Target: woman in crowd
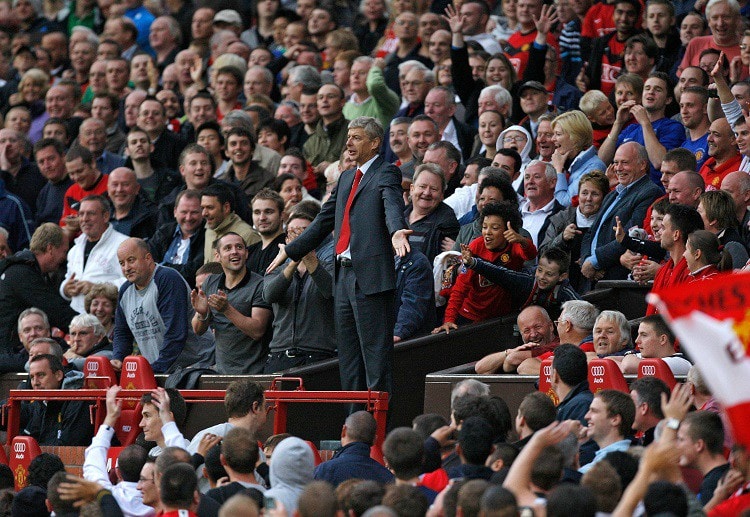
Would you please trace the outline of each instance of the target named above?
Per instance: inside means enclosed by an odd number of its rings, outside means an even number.
[[[105,335],[112,340],[114,333],[114,318],[118,300],[118,290],[116,286],[108,283],[99,283],[92,286],[89,292],[84,299],[84,306],[86,313],[96,316],[105,330]]]
[[[502,115],[498,112],[494,110],[487,110],[479,116],[479,140],[484,148],[484,152],[477,152],[476,156],[482,156],[490,160],[493,159],[497,151],[496,145],[498,138],[503,130],[504,121]]]
[[[570,207],[552,216],[544,239],[540,245],[540,252],[550,247],[557,247],[569,252],[571,256],[571,263],[569,271],[569,278],[571,285],[577,292],[583,293],[586,279],[581,275],[578,262],[581,252],[581,246],[584,236],[590,229],[600,210],[604,196],[609,192],[609,182],[603,171],[590,171],[582,176],[578,184],[578,205]]]
[[[599,158],[596,149],[593,145],[593,129],[591,123],[582,112],[577,110],[563,113],[552,120],[553,140],[555,147],[555,151],[552,155],[552,163],[557,173],[557,181],[555,189],[555,197],[561,204],[569,206],[573,198],[578,192],[578,183],[583,175],[593,170],[606,170],[606,166]]]
[[[704,228],[717,236],[719,242],[732,257],[732,269],[740,269],[745,265],[748,259],[748,254],[738,230],[734,201],[729,193],[719,190],[714,190],[701,193],[699,204],[697,209],[703,220]]]
[[[50,77],[40,69],[33,68],[24,73],[18,86],[18,93],[11,96],[10,101],[10,106],[22,105],[28,108],[31,115],[31,125],[28,133],[30,140],[34,143],[42,138],[42,130],[44,123],[47,119],[45,116],[45,104],[44,100],[50,84]]]
[[[688,237],[684,254],[690,274],[691,281],[703,280],[714,276],[720,272],[732,269],[732,258],[728,251],[721,245],[716,235],[706,230],[698,230],[691,233]]]
[[[362,52],[366,55],[370,55],[376,47],[379,40],[384,34],[389,25],[388,22],[389,15],[385,0],[362,0],[360,4],[360,13],[364,18],[356,23],[353,29],[355,35],[359,41]]]
[[[498,53],[491,56],[486,65],[484,78],[486,86],[498,84],[510,91],[517,80],[516,72],[510,61],[506,55],[502,53]]]

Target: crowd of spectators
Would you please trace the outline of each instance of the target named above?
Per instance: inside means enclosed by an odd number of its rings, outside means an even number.
[[[4,0],[0,2],[0,348],[0,372],[29,372],[29,389],[77,389],[86,357],[105,356],[116,370],[132,352],[144,356],[158,374],[190,366],[212,368],[220,374],[272,373],[337,356],[372,389],[390,389],[393,343],[456,329],[494,317],[516,314],[522,345],[498,343],[498,351],[476,362],[476,373],[538,374],[542,360],[553,358],[552,386],[560,400],[556,409],[538,396],[524,402],[513,427],[508,416],[488,417],[484,398],[461,407],[449,429],[423,417],[413,431],[394,429],[383,448],[390,471],[365,460],[371,437],[368,414],[352,413],[342,431],[342,453],[313,472],[306,444],[292,436],[274,443],[273,457],[254,446],[265,409],[262,394],[243,393],[248,409],[228,409],[229,425],[209,431],[188,446],[180,431],[179,395],[158,391],[144,402],[142,426],[154,463],[139,448],[123,451],[115,488],[99,468],[119,411],[113,392],[104,428],[92,430],[85,404],[35,401],[24,405],[22,430],[47,445],[89,445],[84,476],[112,494],[114,502],[84,481],[46,475],[29,499],[33,505],[49,485],[49,505],[59,516],[71,513],[67,498],[93,498],[105,514],[149,515],[158,511],[239,512],[263,501],[257,493],[234,495],[250,486],[290,514],[325,515],[336,508],[359,516],[380,501],[401,516],[416,499],[469,514],[500,515],[504,504],[531,506],[546,498],[548,513],[567,514],[566,505],[625,515],[643,498],[647,513],[682,509],[658,507],[666,501],[704,505],[716,516],[745,497],[744,491],[722,503],[750,474],[744,448],[732,448],[732,469],[723,458],[732,434],[655,306],[635,325],[617,311],[601,311],[581,298],[603,280],[632,280],[658,290],[750,268],[750,32],[745,30],[750,9],[735,0],[465,1],[303,0],[164,0]],[[662,358],[676,375],[692,374],[690,396],[644,382],[633,386],[632,397],[589,392],[577,368],[593,358],[609,358],[629,375],[643,358]],[[387,221],[372,222],[372,231],[407,237],[409,246],[395,246],[392,255],[372,247],[368,265],[360,263],[365,221],[354,216],[357,184],[375,156]],[[356,303],[350,329],[342,327],[341,277],[357,279],[351,300],[381,297],[379,320],[362,322]],[[695,501],[676,486],[675,451],[704,478]],[[359,366],[341,343],[351,336],[379,333],[386,326]],[[646,449],[636,474],[629,455],[632,433]],[[337,485],[362,476],[369,480],[336,493],[313,477]],[[454,431],[458,447],[444,449],[442,475],[436,458]],[[335,236],[310,234],[327,225],[336,213]],[[364,285],[364,271],[376,276],[377,289]],[[223,467],[231,482],[215,488]],[[340,222],[347,194],[343,248]],[[511,430],[522,440],[506,448]],[[373,359],[383,377],[372,377]]]

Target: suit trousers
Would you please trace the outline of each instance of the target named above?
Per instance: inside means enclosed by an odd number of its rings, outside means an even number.
[[[372,295],[365,295],[357,284],[356,276],[352,267],[339,267],[335,289],[335,319],[341,383],[342,390],[351,391],[372,390],[392,393],[393,383],[393,331],[395,323],[395,310],[394,291],[390,290]]]

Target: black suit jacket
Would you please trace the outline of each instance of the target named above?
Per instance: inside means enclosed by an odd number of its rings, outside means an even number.
[[[364,294],[370,295],[396,289],[396,277],[391,235],[399,230],[407,228],[403,215],[404,211],[401,183],[401,174],[398,168],[378,156],[363,176],[350,209],[350,225],[351,231],[350,248],[354,271],[360,288]],[[356,168],[342,172],[338,184],[314,221],[299,237],[285,247],[288,256],[297,261],[314,249],[333,231],[335,244],[338,240],[346,205],[353,184]]]
[[[616,199],[618,195],[616,190],[609,193],[604,199],[598,215],[591,229],[584,237],[581,248],[581,257],[583,261],[595,252],[600,269],[606,270],[605,279],[627,279],[628,270],[619,264],[619,258],[625,250],[616,240],[614,229],[616,215],[621,219],[623,228],[629,228],[642,224],[646,211],[653,201],[663,194],[647,174],[633,183],[615,208],[604,218],[605,213]],[[591,243],[595,234],[601,226],[596,242]]]

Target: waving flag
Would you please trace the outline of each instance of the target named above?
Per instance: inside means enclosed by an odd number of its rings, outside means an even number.
[[[699,282],[685,284],[648,295],[648,302],[658,306],[660,312],[670,324],[681,344],[695,362],[715,398],[724,406],[733,428],[734,439],[746,446],[750,446],[750,358],[747,353],[750,348],[750,273],[721,275]]]

